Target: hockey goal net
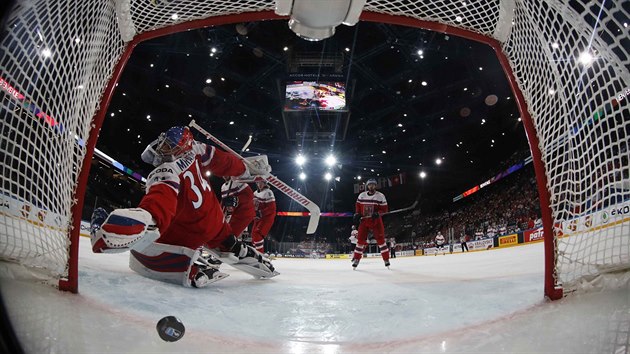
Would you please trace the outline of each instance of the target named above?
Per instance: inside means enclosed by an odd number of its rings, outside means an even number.
[[[378,21],[430,29],[483,42],[493,47],[506,73],[521,112],[535,162],[545,232],[547,272],[544,292],[552,298],[560,297],[559,285],[569,292],[607,272],[627,269],[630,263],[630,196],[628,150],[630,131],[630,45],[628,33],[630,3],[622,1],[554,0],[433,0],[368,0],[361,18],[365,21]],[[26,0],[17,2],[3,22],[0,46],[0,148],[1,172],[0,257],[28,266],[59,282],[60,288],[77,291],[77,248],[82,202],[94,146],[115,84],[134,46],[145,39],[199,27],[268,19],[287,21],[274,14],[274,0],[227,1],[157,0],[76,1],[72,0]]]

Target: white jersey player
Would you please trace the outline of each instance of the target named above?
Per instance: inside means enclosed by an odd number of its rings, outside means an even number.
[[[273,225],[276,214],[276,204],[274,194],[269,187],[265,180],[255,182],[258,188],[258,190],[253,193],[254,203],[256,215],[254,221],[252,229],[252,242],[257,251],[264,254],[264,239],[268,234]]]
[[[358,241],[358,230],[356,230],[356,226],[354,225],[352,225],[352,229],[351,234],[349,238],[349,240],[352,246],[352,251],[355,248]]]
[[[435,238],[436,247],[436,251],[435,255],[437,256],[438,252],[440,251],[445,255],[444,245],[445,243],[445,239],[441,232],[438,232]]]
[[[492,225],[487,228],[486,236],[489,238],[491,238],[496,237],[497,233],[497,229],[496,226]]]

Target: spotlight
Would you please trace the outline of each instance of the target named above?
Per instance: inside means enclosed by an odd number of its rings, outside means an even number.
[[[337,161],[334,155],[330,154],[332,155],[328,155],[325,160],[326,166],[327,164],[330,168],[331,167],[336,164]]]
[[[421,171],[419,175],[420,177],[420,178],[424,179],[426,176],[426,174],[423,170],[422,173]]]
[[[329,181],[333,178],[332,177],[331,173],[327,172],[324,176],[324,178],[328,181]]]
[[[296,164],[299,166],[305,165],[306,159],[303,155],[299,154],[295,159]]]
[[[302,171],[299,175],[299,179],[301,180],[305,180],[306,178],[306,174],[303,172]]]
[[[582,65],[587,65],[591,64],[594,58],[593,57],[588,51],[584,51],[579,55],[578,60]]]

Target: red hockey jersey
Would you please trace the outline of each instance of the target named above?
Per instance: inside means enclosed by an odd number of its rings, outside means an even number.
[[[221,193],[222,199],[228,196],[236,197],[238,200],[238,204],[232,214],[247,213],[245,214],[253,216],[255,215],[253,190],[249,186],[248,184],[236,181],[230,181],[224,183],[221,188]]]
[[[147,178],[146,194],[138,206],[148,211],[156,221],[161,235],[157,242],[196,248],[206,243],[211,247],[216,247],[225,237],[231,233],[229,226],[225,224],[221,206],[204,175],[206,171],[221,176],[241,176],[245,171],[245,166],[242,161],[233,155],[219,150],[212,146],[196,142],[191,151],[173,162],[164,163],[152,171]]]
[[[357,200],[355,205],[356,213],[360,214],[363,217],[371,216],[375,212],[382,214],[388,211],[388,207],[386,199],[384,195],[380,192],[376,191],[370,195],[368,191],[363,191],[365,192],[360,193]],[[370,223],[372,219],[370,218],[362,220]],[[379,218],[375,220],[381,220],[379,216]]]
[[[266,235],[271,228],[275,219],[276,211],[276,205],[274,193],[268,188],[264,188],[263,190],[254,192],[254,202],[256,210],[260,211],[261,215],[260,219],[255,221],[254,229],[259,228],[262,235]]]

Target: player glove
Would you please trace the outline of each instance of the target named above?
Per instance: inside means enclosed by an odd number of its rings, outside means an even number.
[[[371,219],[376,219],[380,216],[378,212],[373,212],[375,213],[372,213],[371,217],[373,218]]]
[[[356,226],[357,225],[360,223],[361,219],[361,215],[357,213],[356,212],[353,216],[353,222]]]
[[[234,196],[229,196],[222,199],[222,206],[227,207],[231,207],[236,208],[238,205],[238,198]]]

